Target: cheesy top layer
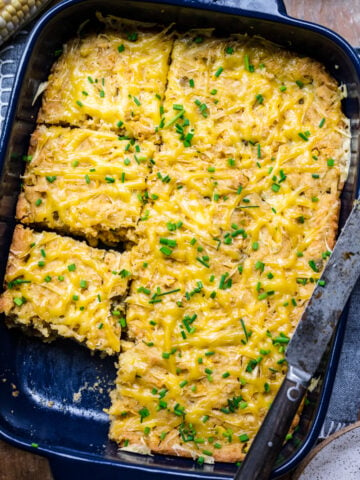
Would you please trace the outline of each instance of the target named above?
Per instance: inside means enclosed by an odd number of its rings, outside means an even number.
[[[164,103],[164,115],[159,125],[162,141],[160,152],[154,156],[155,165],[148,181],[148,197],[137,232],[141,242],[132,250],[132,270],[135,276],[128,301],[127,318],[129,338],[136,341],[135,346],[128,346],[120,361],[117,389],[113,394],[111,437],[133,449],[146,444],[151,450],[181,454],[207,460],[216,459],[234,461],[242,459],[259,427],[286,371],[286,346],[318,279],[334,243],[339,205],[338,199],[348,155],[348,125],[341,111],[340,93],[336,84],[317,62],[288,53],[266,42],[245,37],[221,40],[194,33],[175,41]]]
[[[75,234],[86,236],[90,242],[96,243],[99,238],[109,244],[116,244],[122,239],[131,237],[140,215],[143,202],[142,197],[146,188],[146,180],[155,147],[151,142],[144,141],[139,144],[131,139],[121,137],[109,132],[97,132],[87,129],[75,129],[40,126],[33,135],[31,152],[27,159],[28,163],[24,178],[25,187],[19,201],[17,215],[24,223],[46,224],[47,227],[70,231]]]
[[[139,29],[134,21],[132,25],[126,25],[120,30],[115,29],[116,25],[112,21],[111,26],[105,33],[89,35],[66,44],[62,55],[54,67],[45,92],[43,105],[38,118],[39,123],[71,125],[121,132],[137,139],[156,138],[155,127],[160,121],[160,106],[165,88],[168,65],[168,59],[172,43],[171,35],[168,35],[166,30],[146,29]]]
[[[100,350],[111,354],[120,350],[120,342],[121,326],[126,324],[123,315],[124,306],[123,302],[130,274],[128,256],[117,252],[94,249],[81,242],[49,232],[37,233],[19,226],[15,229],[5,281],[7,288],[1,299],[1,308],[10,318],[16,316],[16,322],[40,331],[46,338],[55,332],[66,337],[71,337],[81,342],[85,342],[88,348]]]

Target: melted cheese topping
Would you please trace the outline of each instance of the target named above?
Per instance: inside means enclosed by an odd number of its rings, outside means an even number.
[[[92,244],[96,244],[99,239],[108,244],[117,244],[119,240],[132,238],[140,214],[149,166],[155,147],[151,142],[136,143],[128,139],[120,140],[117,135],[105,132],[95,132],[91,130],[40,126],[33,135],[30,159],[24,177],[25,186],[17,207],[17,217],[25,223],[43,224],[51,228],[87,237]]]
[[[123,318],[123,298],[126,293],[129,276],[129,267],[128,256],[117,252],[94,249],[81,242],[65,237],[61,237],[53,233],[44,232],[40,233],[18,226],[15,230],[5,280],[7,288],[0,301],[0,310],[16,323],[37,330],[46,337],[52,336],[56,333],[86,343],[87,348],[100,350],[110,354],[120,351],[120,342],[121,324],[125,324]]]
[[[159,106],[164,93],[168,66],[168,59],[172,43],[171,37],[164,31],[145,31],[138,28],[136,23],[132,21],[132,25],[124,25],[121,29],[108,31],[100,35],[91,35],[65,44],[63,54],[53,68],[45,94],[43,104],[38,119],[39,123],[56,124],[66,124],[94,128],[108,129],[118,132],[123,132],[138,139],[154,137],[155,127],[160,121]]]
[[[286,372],[285,349],[334,243],[339,205],[339,193],[345,178],[349,144],[348,123],[341,111],[341,95],[337,85],[318,62],[289,53],[263,40],[238,35],[225,39],[213,38],[210,31],[190,32],[173,39],[169,31],[110,18],[102,20],[110,27],[104,34],[87,36],[67,44],[50,77],[38,121],[80,127],[76,130],[41,127],[35,136],[34,154],[25,176],[25,189],[17,215],[25,221],[37,222],[111,242],[123,235],[137,242],[130,252],[133,279],[126,303],[127,338],[120,359],[116,389],[112,393],[110,437],[128,450],[183,455],[204,460],[238,461],[244,457]],[[109,264],[89,260],[82,247],[60,244],[74,240],[38,233],[35,247],[21,247],[18,264],[15,253],[8,274],[9,281],[31,275],[31,284],[14,284],[3,296],[3,309],[22,323],[76,337],[81,334],[91,348],[119,351],[120,328],[111,314],[114,283],[127,281],[107,270],[110,264],[127,261],[115,252]],[[135,165],[136,146],[125,156],[123,142],[105,131],[124,133],[138,140],[148,139],[152,145],[140,144],[152,166],[149,176],[146,164]],[[86,272],[88,282],[75,303],[72,296]],[[42,241],[46,243],[46,264],[40,267]],[[66,272],[69,262],[80,263],[75,272]],[[105,310],[96,299],[104,291]],[[48,252],[48,237],[57,247]],[[123,164],[128,155],[132,164]]]
[[[242,460],[286,372],[285,348],[319,277],[335,237],[339,204],[340,177],[346,166],[347,124],[341,111],[339,89],[318,63],[283,51],[264,41],[241,38],[227,41],[199,36],[194,32],[175,41],[164,103],[164,118],[160,124],[162,144],[149,179],[149,204],[144,207],[146,219],[138,224],[139,243],[132,251],[132,269],[135,275],[128,301],[127,318],[129,338],[135,341],[121,356],[117,388],[113,395],[111,437],[123,445],[146,445],[154,451],[230,461]]]

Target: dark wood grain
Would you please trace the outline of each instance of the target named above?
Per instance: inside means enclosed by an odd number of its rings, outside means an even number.
[[[287,11],[290,16],[307,20],[312,22],[321,24],[335,31],[341,35],[354,46],[360,47],[360,0],[285,0]]]
[[[0,480],[53,480],[48,462],[45,458],[26,452],[20,450],[8,445],[4,442],[0,441]]]
[[[288,14],[294,17],[304,19],[321,24],[337,32],[349,41],[352,45],[360,47],[360,0],[285,0]],[[0,441],[0,480],[52,480],[50,469],[47,461],[39,456],[22,451]],[[288,480],[290,480],[291,476],[287,476]]]

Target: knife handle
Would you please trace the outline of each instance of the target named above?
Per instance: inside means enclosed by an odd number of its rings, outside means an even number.
[[[311,378],[306,373],[290,367],[288,373],[281,386],[266,416],[258,433],[257,434],[243,463],[235,475],[234,480],[269,480],[275,461],[282,447],[284,439],[289,430],[290,426],[305,393]]]

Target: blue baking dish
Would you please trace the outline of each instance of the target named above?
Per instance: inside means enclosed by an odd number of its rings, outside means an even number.
[[[49,460],[56,480],[73,480],[87,477],[93,480],[135,480],[188,479],[218,480],[232,478],[236,470],[236,465],[220,463],[201,467],[188,459],[156,455],[150,457],[117,451],[116,445],[107,439],[108,419],[103,409],[109,406],[108,392],[114,385],[116,371],[113,358],[103,359],[71,341],[58,340],[49,345],[34,337],[30,338],[15,330],[8,330],[0,320],[0,437],[17,446],[46,456]],[[0,281],[3,276],[13,229],[15,205],[20,186],[19,178],[23,170],[22,156],[26,153],[30,134],[34,129],[40,99],[33,104],[34,95],[40,83],[46,80],[51,66],[61,45],[74,35],[84,20],[90,20],[84,28],[93,28],[96,10],[128,18],[161,23],[177,22],[179,28],[214,27],[223,32],[246,32],[260,35],[296,51],[316,58],[325,64],[330,73],[346,86],[348,95],[344,102],[344,109],[351,122],[352,139],[350,172],[342,197],[341,225],[345,222],[353,201],[358,195],[360,63],[355,52],[347,42],[333,32],[323,27],[288,17],[282,0],[219,0],[211,2],[202,0],[65,0],[47,12],[38,23],[30,35],[18,70],[0,144]],[[317,439],[328,406],[340,352],[346,321],[345,311],[331,346],[319,369],[317,386],[308,396],[297,431],[283,449],[272,477],[278,478],[295,467],[311,448]]]

